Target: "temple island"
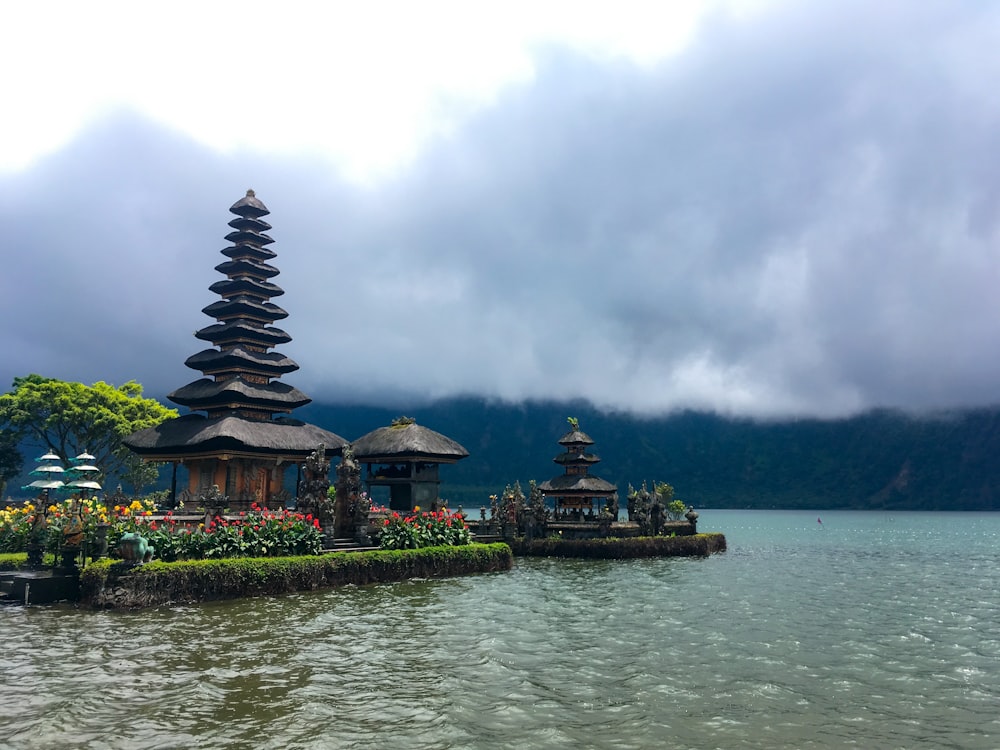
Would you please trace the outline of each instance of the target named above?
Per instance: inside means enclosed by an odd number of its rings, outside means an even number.
[[[508,569],[511,553],[593,557],[704,555],[725,550],[724,535],[697,533],[698,513],[673,499],[673,488],[665,483],[628,489],[625,513],[620,507],[618,487],[590,472],[601,460],[592,451],[594,441],[572,417],[554,461],[563,471],[538,485],[531,481],[527,497],[516,481],[470,519],[462,509],[448,509],[442,494],[441,468],[467,458],[468,451],[454,440],[404,416],[350,442],[338,434],[290,416],[312,399],[281,378],[299,369],[296,362],[275,349],[293,339],[275,324],[288,314],[271,300],[281,295],[266,205],[251,190],[231,207],[223,261],[214,267],[223,277],[208,288],[220,297],[201,311],[214,321],[194,334],[209,345],[184,361],[203,376],[171,392],[167,398],[190,412],[126,436],[123,444],[145,461],[171,465],[170,494],[164,506],[153,510],[117,492],[101,501],[89,495],[97,485],[85,471],[98,471],[79,456],[75,460],[75,485],[54,478],[62,469],[60,456],[42,457],[32,488],[39,490],[24,531],[28,554],[27,570],[0,571],[0,601],[21,597],[28,604],[31,586],[61,599],[80,582],[79,562],[99,561],[86,569],[88,600],[96,606],[144,606],[184,597],[187,589],[163,589],[152,600],[135,568],[150,560],[213,556],[254,557],[353,551],[373,555],[379,546],[412,552],[417,558],[350,566],[319,561],[306,565],[298,582],[276,567],[273,582],[256,567],[257,588],[221,588],[206,598],[273,593],[305,587]],[[500,542],[473,554],[458,554],[451,563],[432,556],[420,559],[420,547],[465,545],[469,542]],[[106,592],[128,590],[127,580],[136,589],[124,605],[107,601]],[[59,488],[76,490],[66,505],[52,505],[49,492]],[[100,567],[108,555],[121,559],[125,569]],[[44,554],[60,553],[52,570],[42,570]],[[109,519],[116,514],[128,523],[116,527]],[[331,459],[339,459],[331,487]],[[219,580],[245,580],[226,572]]]

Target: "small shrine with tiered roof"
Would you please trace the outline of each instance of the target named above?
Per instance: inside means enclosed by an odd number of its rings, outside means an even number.
[[[580,430],[578,420],[569,418],[571,429],[557,442],[565,448],[564,452],[554,458],[554,462],[564,468],[564,473],[540,484],[539,489],[546,499],[553,498],[556,522],[596,522],[598,513],[606,504],[617,499],[617,489],[615,485],[589,473],[591,467],[600,461],[599,457],[586,451],[594,442],[587,434]]]
[[[265,233],[272,227],[262,219],[270,212],[251,190],[229,209],[237,217],[229,221],[232,231],[224,238],[233,244],[220,252],[228,259],[214,268],[226,277],[208,287],[221,298],[202,310],[217,322],[196,332],[196,337],[213,345],[189,357],[184,364],[205,376],[170,393],[168,399],[193,411],[127,437],[124,444],[146,460],[171,462],[175,467],[171,494],[177,499],[176,470],[179,463],[188,470],[188,485],[180,496],[197,500],[217,485],[233,510],[249,507],[254,501],[268,508],[282,505],[289,497],[283,486],[286,468],[299,464],[322,444],[328,454],[338,455],[346,441],[336,434],[286,416],[294,409],[312,401],[302,392],[278,379],[298,369],[296,362],[272,348],[292,341],[290,335],[272,324],[287,317],[285,310],[270,301],[285,292],[271,280],[280,273],[270,262],[277,254],[267,246],[275,241]]]

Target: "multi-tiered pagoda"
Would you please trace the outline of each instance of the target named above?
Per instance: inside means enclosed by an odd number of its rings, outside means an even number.
[[[566,450],[554,458],[554,462],[564,467],[564,473],[540,484],[539,488],[546,498],[554,498],[557,520],[593,520],[601,505],[616,495],[616,486],[607,481],[589,473],[590,467],[601,460],[596,456],[586,451],[594,442],[586,433],[582,432],[575,420],[571,423],[572,429],[558,441]]]
[[[300,463],[322,443],[328,454],[338,454],[347,441],[335,434],[286,416],[294,409],[312,401],[303,392],[277,379],[299,368],[295,362],[272,348],[292,341],[290,335],[273,325],[288,314],[269,300],[284,293],[272,280],[280,271],[269,263],[277,254],[266,246],[274,242],[266,233],[272,227],[261,218],[270,212],[251,190],[229,209],[237,217],[228,223],[233,230],[224,238],[233,244],[221,251],[229,259],[215,267],[227,277],[208,287],[222,298],[202,310],[217,322],[196,332],[195,336],[214,346],[190,356],[184,363],[206,376],[169,393],[168,399],[194,412],[132,434],[123,442],[146,460],[171,462],[185,466],[188,472],[188,488],[181,494],[196,500],[217,484],[233,509],[245,508],[254,502],[273,508],[288,499],[283,484],[286,467]]]

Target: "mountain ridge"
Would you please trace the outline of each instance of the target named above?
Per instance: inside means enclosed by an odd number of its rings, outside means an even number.
[[[562,450],[556,441],[567,431],[566,417],[574,416],[595,442],[593,450],[602,460],[591,472],[617,484],[623,499],[629,485],[662,480],[673,484],[680,499],[699,507],[924,510],[1000,510],[1000,418],[1000,408],[992,407],[918,416],[887,410],[875,410],[852,417],[834,420],[811,418],[769,422],[688,411],[657,417],[605,413],[582,401],[502,403],[473,397],[462,397],[415,405],[403,411],[423,425],[458,441],[470,451],[470,458],[442,469],[442,496],[467,508],[489,503],[488,497],[518,480],[524,488],[531,479],[541,482],[562,472],[551,460]],[[353,440],[401,415],[400,408],[314,403],[295,411],[297,416]]]

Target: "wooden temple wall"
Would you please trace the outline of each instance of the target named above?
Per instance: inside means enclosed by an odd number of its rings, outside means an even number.
[[[225,460],[216,457],[204,460],[187,462],[188,474],[188,491],[193,498],[201,497],[212,485],[217,485],[222,493],[229,497],[229,507],[234,510],[248,510],[254,501],[268,507],[274,506],[271,500],[281,494],[283,487],[285,469],[293,464],[279,463],[273,460],[237,458]]]

